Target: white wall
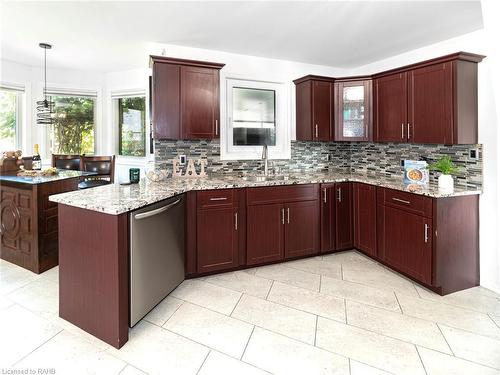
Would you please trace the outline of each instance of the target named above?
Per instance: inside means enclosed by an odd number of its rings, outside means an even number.
[[[500,97],[500,83],[493,76],[498,73],[500,62],[496,56],[497,41],[493,37],[494,33],[486,23],[485,29],[418,49],[351,70],[351,75],[374,73],[389,69],[459,51],[463,51],[481,54],[488,56],[478,65],[479,75],[479,143],[483,144],[484,176],[484,191],[480,199],[480,257],[481,285],[500,292],[500,264],[499,235],[500,223],[498,213],[500,209],[499,200],[499,153],[498,148],[500,144],[499,119],[496,108],[500,108],[498,101]],[[485,13],[485,21],[489,18]]]

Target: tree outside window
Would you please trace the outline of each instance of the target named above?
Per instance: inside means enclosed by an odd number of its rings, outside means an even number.
[[[116,100],[118,107],[119,143],[119,155],[126,156],[144,157],[146,154],[146,138],[145,115],[145,97],[128,97],[120,98]]]
[[[70,96],[51,96],[51,100],[55,103],[54,110],[52,130],[52,152],[58,154],[94,154],[95,150],[95,126],[94,122],[95,98],[90,97]]]
[[[12,91],[0,90],[0,151],[8,151],[15,150],[18,146],[16,141],[17,121],[18,93]]]

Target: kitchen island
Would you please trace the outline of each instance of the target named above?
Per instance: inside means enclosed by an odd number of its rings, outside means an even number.
[[[1,239],[0,258],[37,273],[42,273],[58,264],[58,218],[57,205],[48,199],[50,195],[77,190],[80,177],[94,174],[86,172],[60,170],[55,175],[31,177],[27,176],[19,176],[15,173],[0,175],[0,185]]]
[[[479,280],[478,261],[478,203],[480,190],[458,187],[452,192],[442,192],[435,185],[424,186],[404,185],[401,180],[375,175],[331,171],[301,173],[272,177],[263,182],[237,175],[213,175],[207,178],[187,179],[178,178],[156,183],[143,180],[137,185],[109,185],[85,191],[71,192],[51,196],[50,200],[59,204],[60,292],[60,316],[119,349],[127,341],[130,321],[129,216],[136,210],[176,196],[185,196],[186,207],[185,276],[190,277],[272,263],[350,248],[355,248],[440,294],[444,294],[478,285]],[[324,233],[346,232],[343,242],[332,240],[330,245],[323,246]],[[370,252],[366,240],[356,238],[370,232]],[[265,254],[268,244],[273,256]],[[359,187],[369,187],[366,192]]]

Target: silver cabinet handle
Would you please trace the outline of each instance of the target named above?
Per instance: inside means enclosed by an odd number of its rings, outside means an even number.
[[[325,187],[323,190],[323,199],[324,203],[327,203],[327,190]]]
[[[398,198],[394,198],[393,196],[392,200],[395,201],[406,204],[410,204],[412,202],[404,200]]]
[[[315,128],[315,137],[318,138],[318,126],[316,123]]]
[[[291,209],[287,208],[287,224],[291,223],[290,222],[290,210]]]
[[[342,200],[342,194],[340,186],[337,190],[338,197],[338,201],[341,202]]]
[[[401,127],[401,138],[404,139],[404,125],[402,122]]]
[[[215,123],[215,135],[218,135],[218,121],[216,118]]]
[[[424,242],[427,243],[428,241],[428,231],[429,227],[426,223],[424,226]]]
[[[179,199],[174,202],[163,207],[146,212],[142,213],[139,213],[134,215],[134,219],[139,220],[147,218],[164,212],[168,210],[172,207],[178,204],[181,200],[182,199]]]
[[[235,218],[235,229],[237,232],[238,228],[238,214],[237,212],[234,214]]]
[[[281,211],[281,220],[282,224],[286,223],[283,221],[285,221],[284,214],[284,208],[282,208]]]
[[[223,201],[229,199],[226,197],[214,197],[209,199],[211,200],[209,201]]]
[[[409,141],[410,137],[410,125],[408,122],[407,127],[407,138]]]

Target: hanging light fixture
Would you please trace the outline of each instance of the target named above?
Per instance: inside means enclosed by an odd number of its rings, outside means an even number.
[[[44,100],[40,101],[37,101],[37,121],[36,119],[37,124],[46,125],[52,125],[52,116],[53,112],[54,102],[50,101],[47,97],[47,49],[51,49],[52,45],[45,43],[40,43],[39,46],[44,49],[44,91],[43,89]]]

